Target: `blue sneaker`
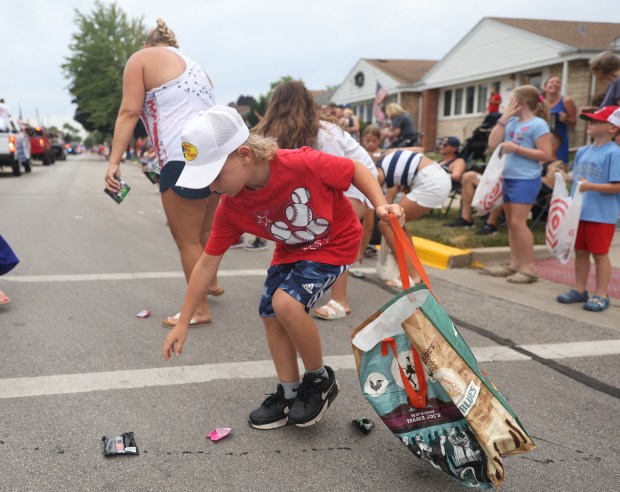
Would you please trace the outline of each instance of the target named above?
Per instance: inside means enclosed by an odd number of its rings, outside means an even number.
[[[589,297],[587,289],[582,293],[580,293],[574,289],[571,290],[563,294],[557,296],[556,300],[561,303],[568,304],[577,303],[581,302],[584,303],[588,302]]]
[[[584,304],[583,308],[586,310],[596,312],[600,312],[608,308],[610,303],[609,296],[605,298],[595,295],[594,295]]]

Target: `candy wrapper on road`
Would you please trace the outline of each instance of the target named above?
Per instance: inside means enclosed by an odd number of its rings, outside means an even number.
[[[137,319],[138,318],[146,318],[150,316],[151,312],[148,310],[143,310],[136,314]]]
[[[357,419],[353,419],[352,422],[356,428],[358,428],[362,433],[366,435],[370,433],[370,431],[374,428],[374,424],[370,419],[363,417]]]
[[[213,441],[218,441],[226,437],[232,432],[232,428],[214,428],[207,436],[208,438]]]
[[[122,454],[128,454],[139,455],[139,451],[136,444],[133,432],[128,432],[114,437],[109,437],[103,436],[101,439],[101,451],[104,456],[112,456]]]

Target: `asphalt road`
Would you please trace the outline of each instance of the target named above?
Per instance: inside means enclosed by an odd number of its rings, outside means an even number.
[[[120,206],[102,192],[106,164],[100,157],[78,156],[48,167],[34,166],[33,173],[16,178],[0,175],[0,232],[10,243],[22,261],[14,271],[0,279],[0,288],[13,297],[12,305],[0,309],[0,491],[253,490],[389,490],[457,491],[464,488],[416,458],[384,427],[360,393],[349,340],[350,332],[392,296],[369,274],[365,280],[350,279],[352,315],[334,322],[318,321],[327,360],[335,366],[342,391],[322,422],[308,429],[288,427],[272,431],[256,431],[246,424],[247,416],[275,386],[257,307],[270,252],[229,251],[220,267],[225,294],[211,302],[215,321],[211,327],[192,330],[183,357],[165,364],[160,351],[166,332],[159,320],[178,311],[185,291],[177,250],[168,230],[158,194],[135,165],[125,165],[122,175],[133,189]],[[620,323],[588,323],[520,303],[465,287],[457,274],[429,270],[436,292],[461,328],[461,334],[480,357],[482,367],[507,398],[539,448],[530,453],[505,459],[506,477],[502,491],[619,491],[620,453],[617,421],[620,363],[614,340],[620,339]],[[99,451],[101,435],[111,436],[133,430],[141,455],[105,459]],[[542,344],[556,344],[590,341],[593,349],[562,358],[530,356]],[[378,426],[366,437],[350,425],[351,418],[370,416]],[[230,426],[233,435],[215,444],[205,438],[212,428]],[[134,315],[144,309],[152,310],[151,318],[139,319]],[[600,347],[613,347],[599,356]]]

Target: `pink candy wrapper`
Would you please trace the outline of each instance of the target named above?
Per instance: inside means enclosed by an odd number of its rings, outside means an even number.
[[[146,318],[150,316],[151,312],[148,310],[143,310],[136,314],[137,319],[138,318]]]
[[[232,429],[230,428],[214,428],[207,436],[208,438],[213,441],[217,441],[227,436],[231,433]]]

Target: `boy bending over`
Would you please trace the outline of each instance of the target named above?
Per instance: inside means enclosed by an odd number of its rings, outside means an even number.
[[[251,134],[235,109],[216,105],[187,122],[182,134],[182,143],[187,164],[176,185],[191,188],[209,187],[214,192],[224,195],[216,212],[212,232],[203,254],[192,273],[179,321],[166,338],[163,348],[164,359],[181,354],[192,315],[208,290],[208,281],[217,270],[224,253],[244,232],[275,241],[277,246],[266,279],[259,310],[279,381],[275,394],[268,397],[249,417],[250,424],[257,429],[274,429],[290,423],[302,427],[309,426],[319,421],[337,395],[338,387],[333,370],[324,365],[320,337],[309,311],[319,298],[357,258],[361,240],[361,226],[344,192],[353,183],[371,202],[379,219],[386,221],[392,212],[402,224],[405,214],[400,206],[387,204],[377,180],[362,163],[316,151],[308,147],[295,150],[279,150],[274,139]],[[298,352],[307,371],[301,379],[297,361]]]

